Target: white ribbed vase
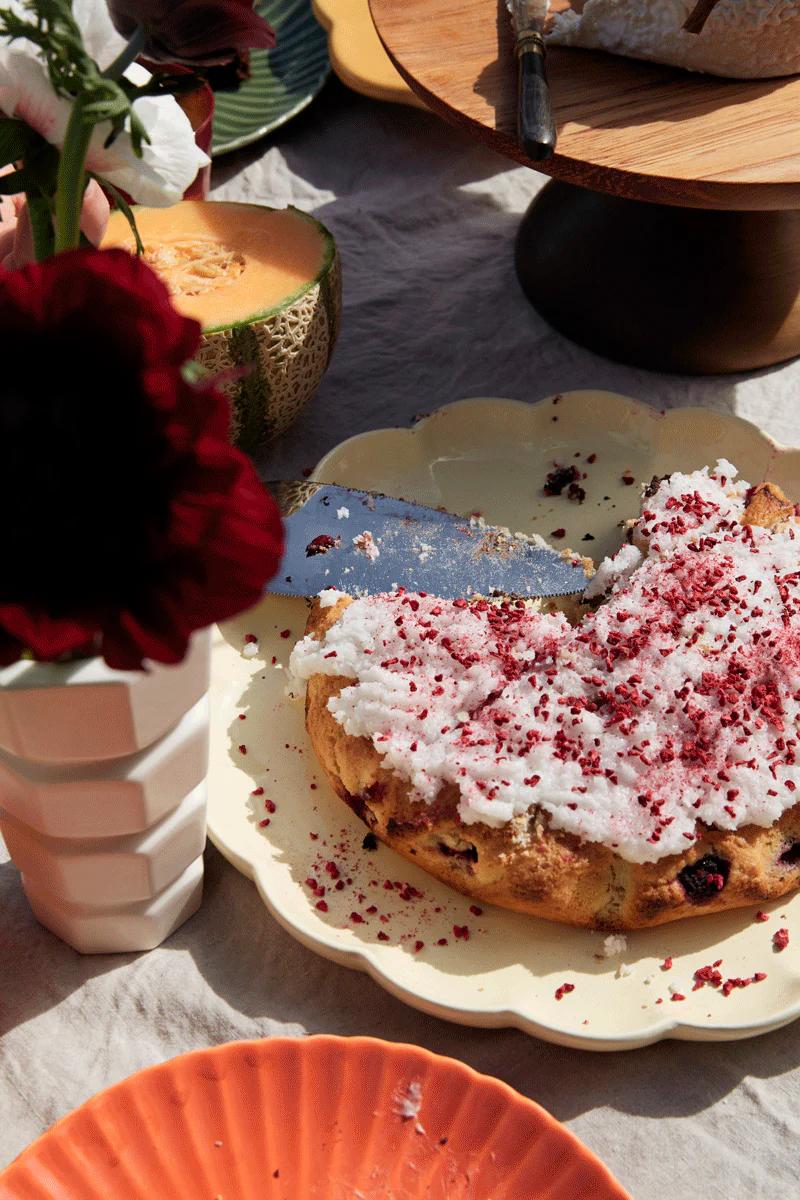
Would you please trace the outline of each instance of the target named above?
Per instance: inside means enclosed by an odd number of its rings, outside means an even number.
[[[0,672],[0,828],[35,915],[47,928],[83,954],[148,950],[159,944],[195,912],[201,903],[206,819],[206,778],[208,762],[210,634],[195,634],[183,663],[170,667],[152,663],[145,672],[116,672],[98,658],[63,664],[20,662]]]

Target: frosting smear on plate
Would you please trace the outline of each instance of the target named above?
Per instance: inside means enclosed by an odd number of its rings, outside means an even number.
[[[714,469],[671,475],[646,496],[632,541],[600,566],[587,594],[605,596],[576,626],[559,613],[543,613],[522,602],[447,601],[423,594],[395,593],[358,599],[349,604],[321,642],[307,636],[294,649],[291,666],[296,676],[335,675],[353,682],[330,700],[328,709],[349,735],[369,738],[386,766],[410,782],[416,800],[431,803],[445,784],[459,788],[459,819],[499,827],[536,809],[548,815],[550,826],[611,848],[630,862],[642,863],[685,852],[697,837],[698,821],[727,831],[749,824],[768,827],[799,800],[798,725],[800,718],[800,527],[793,520],[772,529],[740,523],[752,490],[723,459]]]

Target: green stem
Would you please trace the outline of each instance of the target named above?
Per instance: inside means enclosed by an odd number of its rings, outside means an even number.
[[[84,117],[84,99],[78,96],[73,105],[61,152],[57,176],[55,213],[56,225],[55,252],[59,253],[77,248],[80,240],[80,225],[86,181],[85,164],[93,129],[92,123]]]
[[[51,205],[47,197],[40,193],[27,193],[27,207],[31,226],[35,258],[37,262],[42,262],[54,253],[54,232]]]
[[[120,79],[126,70],[140,55],[144,48],[146,40],[146,32],[143,26],[139,25],[126,46],[103,73],[105,77],[115,81]]]

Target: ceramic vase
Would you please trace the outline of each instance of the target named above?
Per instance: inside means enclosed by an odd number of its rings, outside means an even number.
[[[148,950],[156,946],[197,910],[201,901],[206,820],[206,778],[208,759],[210,634],[195,634],[183,663],[169,667],[154,664],[142,672],[116,672],[98,658],[60,664],[21,661],[0,672],[0,828],[31,905],[40,922],[81,953],[99,953]]]

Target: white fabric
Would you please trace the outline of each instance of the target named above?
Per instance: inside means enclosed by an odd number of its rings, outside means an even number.
[[[797,1196],[796,1147],[800,1138],[800,1024],[760,1039],[724,1044],[667,1043],[625,1054],[603,1055],[564,1050],[513,1032],[470,1030],[425,1017],[390,997],[366,977],[330,964],[294,942],[268,915],[252,884],[209,849],[205,907],[165,947],[146,955],[82,959],[37,927],[0,845],[0,1164],[4,1164],[53,1121],[99,1089],[140,1068],[189,1049],[229,1040],[278,1033],[368,1034],[421,1044],[496,1075],[544,1105],[601,1155],[637,1200]],[[660,405],[702,404],[744,415],[784,442],[798,441],[799,363],[741,379],[676,379],[625,368],[596,358],[551,331],[522,298],[512,267],[512,242],[517,222],[543,178],[509,165],[426,114],[369,102],[333,86],[301,117],[270,142],[218,163],[215,196],[295,205],[315,212],[337,235],[344,259],[345,309],[341,342],[319,396],[263,464],[266,473],[295,474],[347,435],[381,425],[406,424],[419,412],[470,394],[532,399],[563,389],[593,386],[622,391]]]

